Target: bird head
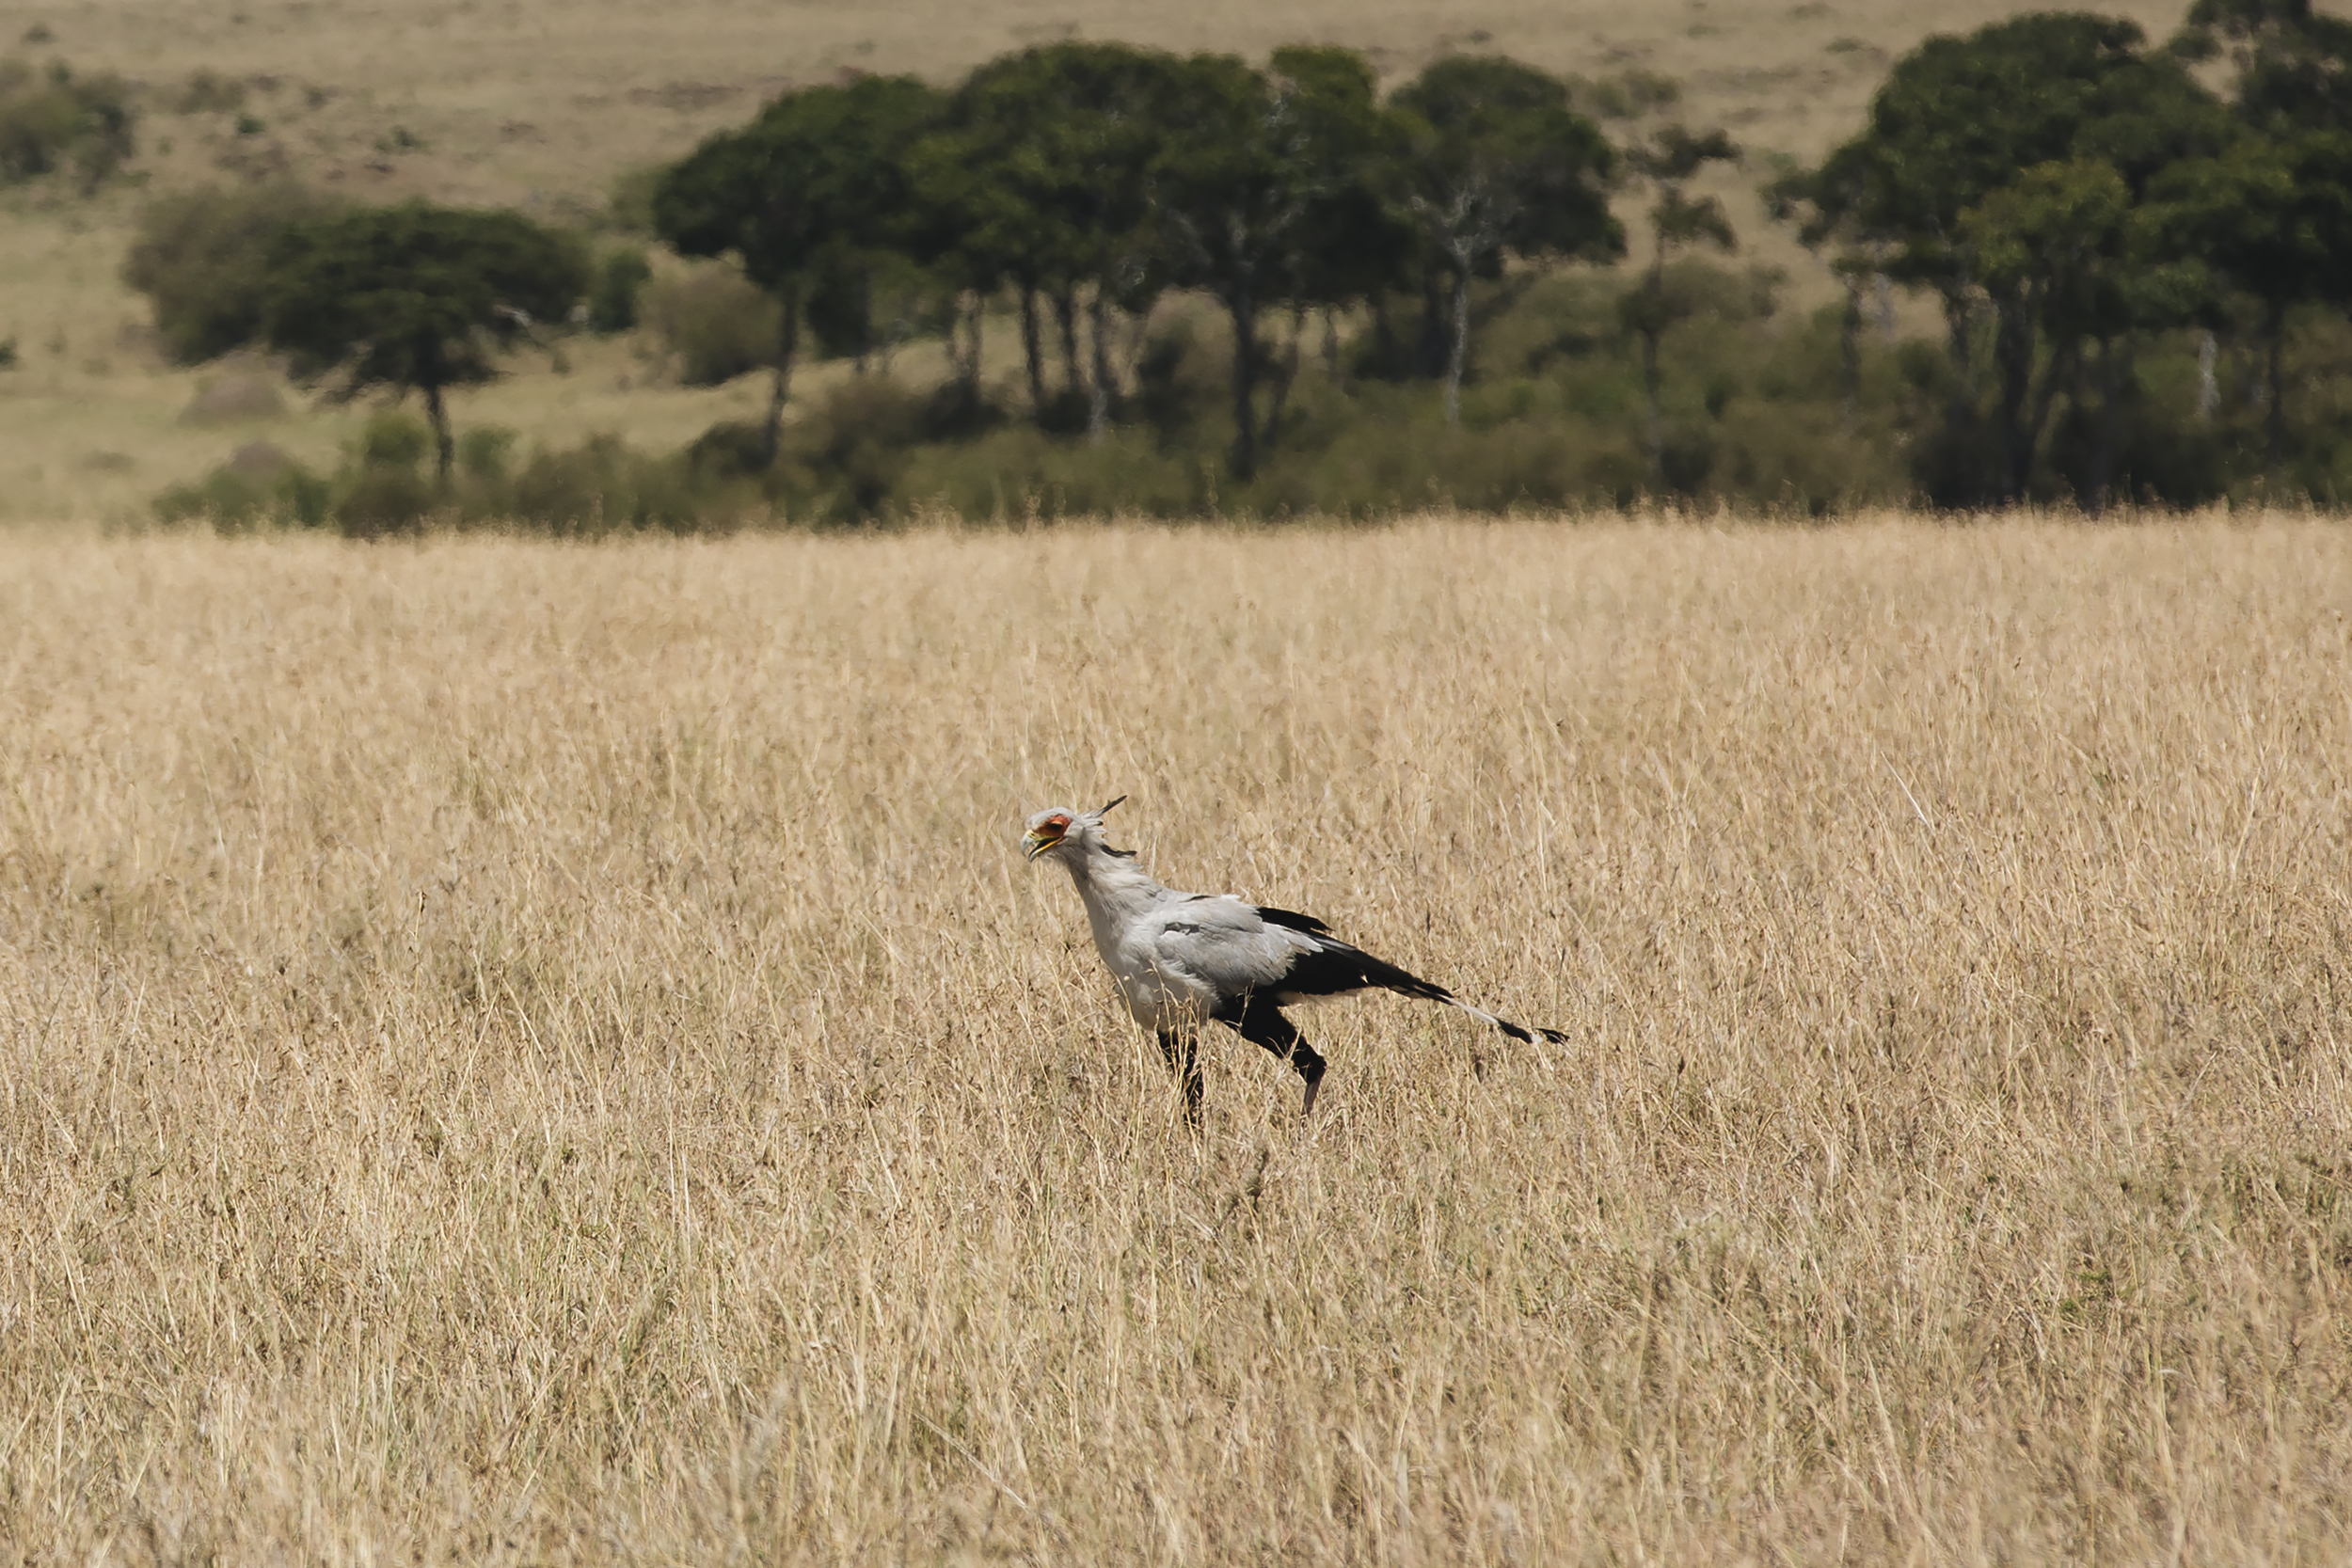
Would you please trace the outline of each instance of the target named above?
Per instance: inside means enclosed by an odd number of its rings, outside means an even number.
[[[1027,858],[1032,861],[1067,844],[1075,845],[1084,843],[1088,835],[1099,830],[1104,815],[1126,798],[1122,796],[1091,812],[1083,812],[1062,807],[1053,807],[1036,814],[1028,819],[1023,842]]]

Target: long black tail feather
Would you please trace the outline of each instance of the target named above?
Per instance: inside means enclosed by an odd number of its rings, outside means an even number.
[[[1321,944],[1316,951],[1302,955],[1275,990],[1280,1004],[1375,989],[1452,1006],[1475,1016],[1516,1042],[1532,1043],[1538,1039],[1556,1044],[1567,1044],[1570,1037],[1563,1030],[1526,1027],[1461,1000],[1449,990],[1327,935],[1321,922],[1287,911],[1263,909],[1259,911],[1270,921],[1316,935]]]

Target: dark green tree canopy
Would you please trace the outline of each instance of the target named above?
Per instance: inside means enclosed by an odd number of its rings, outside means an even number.
[[[231,188],[207,187],[160,198],[143,211],[123,271],[124,281],[150,298],[156,325],[175,360],[192,364],[220,356],[262,337],[269,297],[267,270],[274,244],[288,226],[341,210],[341,201],[288,182]]]
[[[2235,105],[2242,119],[2272,135],[2290,135],[2317,130],[2352,130],[2352,22],[2314,12],[2310,0],[2197,0],[2171,47],[2176,55],[2195,62],[2227,54],[2236,65]]]
[[[650,202],[655,231],[682,256],[738,258],[747,277],[776,295],[782,310],[764,446],[773,458],[805,301],[814,295],[827,338],[861,354],[871,338],[872,278],[924,244],[929,219],[916,189],[909,154],[942,112],[941,96],[912,76],[869,76],[791,92],[772,102],[745,128],[714,135],[661,176]]]
[[[2099,158],[2079,158],[2037,165],[1962,215],[1962,225],[1985,288],[1996,297],[2023,300],[2052,342],[2062,347],[2073,339],[2108,340],[2135,330],[2177,325],[2192,318],[2211,295],[2212,275],[2198,258],[2178,251],[2166,211],[2139,202],[2114,165]]]
[[[353,397],[373,387],[421,393],[439,442],[440,469],[446,475],[454,454],[441,395],[446,388],[487,381],[496,375],[495,356],[541,324],[562,324],[586,289],[589,265],[581,244],[515,213],[445,208],[421,203],[351,212],[291,225],[274,245],[269,266],[265,327],[270,343],[292,356],[298,374],[332,378],[338,395]]]
[[[2218,155],[2184,161],[2162,172],[2151,192],[2181,249],[2206,263],[2247,294],[2280,309],[2303,300],[2352,301],[2352,132],[2319,130],[2280,137],[2253,135],[2239,138]]]
[[[1834,228],[1884,247],[1883,271],[1910,282],[1947,282],[1967,276],[1960,216],[2027,168],[2090,155],[2109,162],[2136,191],[2173,159],[2216,148],[2226,135],[2217,106],[2175,58],[2144,55],[2142,31],[2133,23],[2080,13],[2037,13],[1983,28],[1967,38],[1935,37],[1898,63],[1873,100],[1865,132],[1834,151],[1804,190],[1818,232]]]
[[[1394,284],[1411,273],[1414,234],[1410,220],[1396,201],[1395,177],[1404,145],[1401,119],[1379,101],[1375,75],[1362,55],[1342,48],[1297,46],[1276,50],[1269,64],[1277,87],[1295,94],[1302,112],[1300,156],[1320,174],[1307,196],[1287,261],[1289,274],[1281,292],[1290,303],[1302,307],[1340,307]]]
[[[1503,57],[1454,55],[1438,60],[1391,100],[1401,119],[1402,185],[1427,244],[1455,264],[1489,271],[1508,252],[1526,257],[1613,258],[1624,253],[1624,229],[1609,212],[1608,194],[1617,157],[1596,125],[1571,107],[1566,84],[1537,69]]]
[[[1234,326],[1234,472],[1247,478],[1270,430],[1261,432],[1252,399],[1263,360],[1256,325],[1262,311],[1294,298],[1308,274],[1303,259],[1317,253],[1317,222],[1332,213],[1377,144],[1380,118],[1372,74],[1359,57],[1339,50],[1299,49],[1278,52],[1271,71],[1260,71],[1234,55],[1200,55],[1184,61],[1171,81],[1168,133],[1152,166],[1150,189],[1164,250],[1175,281],[1204,290],[1225,306]]]
[[[1624,254],[1624,230],[1608,209],[1608,185],[1615,170],[1615,153],[1592,121],[1571,108],[1567,84],[1539,70],[1504,57],[1454,55],[1439,59],[1391,99],[1397,149],[1392,158],[1400,207],[1415,228],[1423,267],[1450,293],[1452,327],[1446,355],[1445,404],[1448,423],[1455,422],[1470,347],[1471,279],[1499,274],[1507,255],[1538,261],[1572,257],[1604,261]]]
[[[771,102],[749,126],[712,136],[663,175],[651,202],[656,232],[683,256],[739,256],[747,277],[771,290],[808,271],[825,247],[881,248],[907,242],[916,227],[915,200],[904,156],[939,113],[940,98],[926,83],[909,76],[873,76],[793,92]]]
[[[1172,55],[1118,44],[1065,42],[1027,50],[980,68],[956,94],[946,128],[917,149],[918,182],[927,206],[950,217],[952,232],[937,249],[961,252],[974,279],[1018,277],[1038,287],[1110,277],[1149,247],[1149,174],[1164,139],[1166,112],[1174,93],[1178,63]]]

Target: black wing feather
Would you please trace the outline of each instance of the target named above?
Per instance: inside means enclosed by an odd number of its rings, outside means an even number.
[[[1325,934],[1329,929],[1327,924],[1314,917],[1295,911],[1277,908],[1259,906],[1254,911],[1268,924],[1298,930],[1311,934]]]
[[[1450,1004],[1454,999],[1447,990],[1332,938],[1319,936],[1319,947],[1299,957],[1272,990],[1281,1001],[1343,994],[1373,989],[1382,989],[1412,998]]]

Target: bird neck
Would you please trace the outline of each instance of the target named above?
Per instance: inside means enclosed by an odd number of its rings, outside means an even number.
[[[1130,857],[1112,854],[1102,845],[1089,841],[1079,846],[1079,854],[1060,856],[1086,907],[1100,947],[1104,947],[1104,933],[1118,931],[1142,913],[1165,890]]]

